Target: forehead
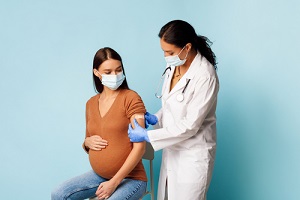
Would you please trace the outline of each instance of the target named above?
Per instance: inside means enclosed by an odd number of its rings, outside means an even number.
[[[175,52],[179,50],[181,50],[181,48],[175,45],[171,44],[170,44],[166,42],[162,39],[160,39],[160,43],[161,47],[164,52]]]
[[[101,70],[103,70],[108,69],[113,70],[119,67],[121,67],[121,62],[118,60],[113,59],[109,59],[105,61],[99,66],[100,71]]]

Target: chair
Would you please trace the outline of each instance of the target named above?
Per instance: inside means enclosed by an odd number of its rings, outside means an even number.
[[[153,167],[154,151],[154,150],[151,144],[150,143],[146,143],[146,150],[143,156],[143,159],[149,161],[150,178],[150,187],[149,191],[148,188],[145,193],[141,199],[140,200],[147,195],[150,194],[151,198],[151,200],[154,200],[154,188]],[[89,198],[89,200],[97,200],[97,197],[92,197],[94,198]]]
[[[151,144],[150,143],[146,143],[146,150],[143,156],[144,161],[145,160],[148,160],[149,162],[150,179],[150,190],[147,189],[145,193],[141,199],[145,196],[149,194],[150,194],[151,198],[151,200],[154,200],[154,186],[153,167],[154,151],[154,150]]]

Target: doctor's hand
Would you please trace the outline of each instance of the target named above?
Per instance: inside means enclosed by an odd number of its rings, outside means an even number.
[[[134,120],[134,124],[135,128],[133,129],[131,125],[132,124],[129,124],[128,131],[128,137],[129,137],[131,142],[141,142],[145,141],[150,142],[149,139],[146,129],[142,128],[138,123],[135,118]]]
[[[158,122],[158,117],[157,119],[156,115],[153,115],[148,112],[146,112],[145,115],[145,124],[146,126],[144,127],[148,128],[149,126],[149,124],[154,125]]]
[[[87,137],[84,142],[84,145],[90,149],[92,150],[96,150],[96,151],[100,150],[104,148],[108,145],[108,142],[100,137],[99,135],[92,135],[94,136]]]

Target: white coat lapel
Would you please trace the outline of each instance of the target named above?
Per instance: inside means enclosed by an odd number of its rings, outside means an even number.
[[[169,97],[178,91],[181,91],[184,87],[186,85],[187,79],[185,75],[187,74],[185,74],[174,87],[170,92],[169,95]]]
[[[162,98],[165,100],[166,100],[169,94],[171,81],[173,74],[175,70],[175,69],[176,68],[171,66],[171,70],[170,71],[167,75],[165,82],[163,86],[164,90],[163,88],[163,94]]]

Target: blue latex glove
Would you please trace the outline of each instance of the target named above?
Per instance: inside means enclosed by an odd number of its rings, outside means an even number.
[[[146,112],[145,115],[145,125],[147,129],[149,126],[149,124],[154,125],[158,122],[158,120],[156,116],[151,114],[148,112]]]
[[[134,119],[134,123],[135,127],[134,130],[131,125],[132,124],[129,124],[128,131],[128,137],[129,137],[131,142],[141,142],[145,141],[150,142],[149,139],[146,129],[142,128],[138,123],[136,120],[137,119]]]

